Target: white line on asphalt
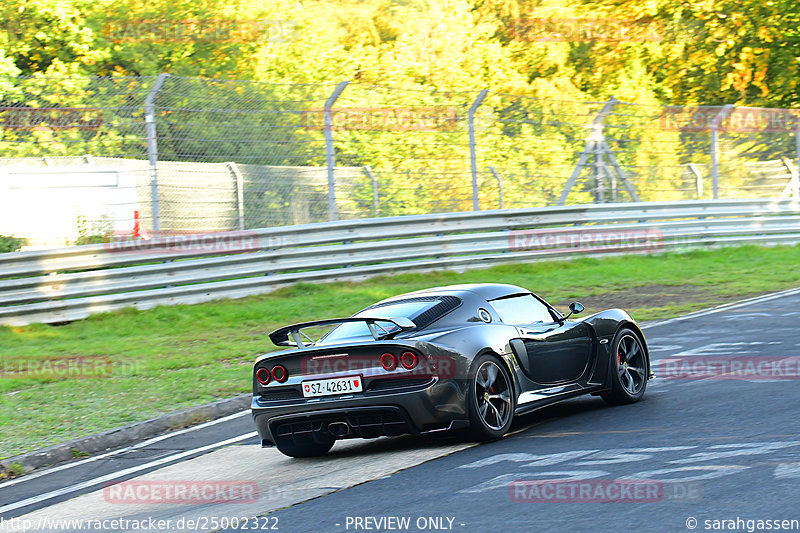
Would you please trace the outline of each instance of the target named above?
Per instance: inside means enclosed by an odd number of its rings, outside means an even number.
[[[238,418],[251,413],[247,410],[240,412],[194,426],[176,431],[167,433],[130,446],[87,458],[82,460],[47,469],[10,480],[0,484],[0,490],[13,485],[64,470],[137,449],[177,436]]]
[[[35,504],[110,481],[144,470],[155,467],[196,454],[222,447],[236,442],[256,436],[257,432],[249,433],[190,450],[157,459],[148,463],[128,468],[43,494],[26,499],[0,507],[0,513],[6,512]]]
[[[689,319],[696,318],[728,310],[768,301],[786,296],[792,296],[800,293],[800,288],[795,288],[787,290],[730,303],[680,316],[651,323],[642,326],[643,329],[651,328]]]

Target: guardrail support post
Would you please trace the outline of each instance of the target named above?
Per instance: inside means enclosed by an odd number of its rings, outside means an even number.
[[[145,100],[145,114],[148,158],[150,169],[150,174],[152,225],[153,234],[160,232],[160,214],[158,194],[157,173],[158,152],[157,149],[157,133],[155,115],[155,98],[169,75],[168,73],[162,73],[157,77],[155,82]]]
[[[325,147],[328,188],[328,217],[330,221],[334,221],[338,220],[338,209],[336,200],[334,170],[335,166],[335,157],[333,133],[332,108],[336,101],[350,82],[351,81],[343,81],[338,84],[331,95],[327,99],[324,106],[324,125]]]
[[[731,103],[723,107],[715,117],[712,122],[710,127],[711,131],[711,171],[713,196],[714,200],[719,198],[719,140],[718,131],[721,124],[725,117],[731,113],[736,108]]]
[[[473,196],[472,197],[473,211],[479,211],[479,198],[478,193],[477,170],[476,143],[475,138],[474,115],[477,109],[482,103],[488,94],[488,90],[484,88],[478,95],[468,110],[468,121],[469,141]]]

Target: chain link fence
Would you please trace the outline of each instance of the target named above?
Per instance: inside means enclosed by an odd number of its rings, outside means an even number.
[[[67,228],[65,240],[79,243],[111,232],[146,235],[158,232],[204,232],[237,230],[365,217],[606,202],[798,196],[796,163],[800,147],[797,110],[716,106],[693,107],[640,105],[616,101],[585,102],[539,99],[491,91],[451,91],[374,86],[355,81],[323,84],[279,84],[248,81],[181,78],[164,74],[158,77],[64,78],[26,77],[0,79],[0,213],[0,234],[13,234],[45,243],[55,226]]]

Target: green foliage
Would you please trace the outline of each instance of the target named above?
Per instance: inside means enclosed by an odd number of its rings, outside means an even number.
[[[89,221],[84,215],[77,215],[77,229],[78,236],[73,245],[97,244],[110,242],[113,236],[113,224],[107,215],[98,220]]]
[[[7,468],[5,472],[0,472],[0,479],[4,478],[2,477],[13,478],[18,477],[24,475],[26,472],[24,467],[18,462],[12,462]]]
[[[4,253],[13,252],[19,251],[24,244],[25,246],[25,239],[19,238],[12,236],[0,235],[0,253]]]
[[[72,447],[70,451],[71,451],[73,458],[78,458],[89,457],[90,455],[89,453],[78,449],[74,447]]]
[[[639,101],[653,98],[691,103],[731,103],[790,107],[797,103],[800,10],[795,0],[777,0],[765,3],[756,0],[682,3],[638,0],[442,0],[308,0],[300,9],[291,0],[277,0],[260,4],[237,0],[122,0],[10,0],[0,7],[5,32],[0,32],[0,74],[156,75],[166,71],[179,76],[256,79],[300,83],[348,79],[406,86],[482,88],[489,85],[502,92],[540,96],[603,98],[611,93]],[[592,24],[601,26],[599,32],[584,31]]]
[[[379,216],[472,208],[465,119],[470,103],[480,89],[490,88],[490,96],[478,111],[481,207],[498,207],[498,188],[489,165],[503,177],[505,207],[552,205],[582,148],[593,109],[571,102],[604,101],[611,96],[643,106],[636,120],[629,109],[609,119],[612,146],[645,201],[686,198],[676,191],[693,154],[708,154],[707,132],[693,136],[660,128],[653,121],[643,128],[630,127],[647,114],[657,117],[661,104],[722,104],[797,107],[800,75],[800,9],[796,0],[674,2],[666,0],[329,0],[251,2],[243,0],[10,0],[0,6],[0,75],[34,76],[23,84],[0,79],[4,106],[102,108],[103,129],[5,128],[0,133],[7,157],[94,154],[144,158],[143,102],[155,76],[167,71],[183,80],[168,79],[157,99],[158,150],[161,161],[235,162],[241,165],[324,166],[323,128],[304,127],[302,109],[318,114],[336,82],[353,80],[336,105],[341,107],[446,106],[456,113],[455,127],[438,131],[337,129],[337,165],[372,167],[381,184]],[[732,192],[749,176],[742,162],[772,159],[794,152],[792,135],[729,137],[721,169]],[[342,209],[372,214],[372,189],[366,180],[341,191]],[[261,211],[282,210],[296,194],[297,184],[288,184],[279,191],[265,191],[247,204]],[[593,201],[592,191],[577,187],[569,202]],[[188,77],[202,77],[191,90],[180,84]],[[79,76],[105,76],[100,82]]]

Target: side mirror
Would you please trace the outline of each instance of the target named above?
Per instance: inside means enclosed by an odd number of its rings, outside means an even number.
[[[580,302],[574,302],[569,305],[569,307],[570,313],[565,317],[563,318],[568,318],[574,314],[579,314],[583,312],[585,308],[584,307]]]

